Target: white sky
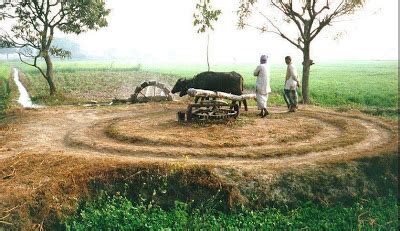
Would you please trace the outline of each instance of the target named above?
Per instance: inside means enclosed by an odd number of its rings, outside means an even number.
[[[197,34],[192,24],[196,0],[140,0],[108,0],[108,4],[112,11],[109,17],[109,27],[94,32],[90,32],[76,36],[67,36],[80,43],[82,48],[96,55],[121,56],[135,54],[140,58],[130,61],[146,63],[150,62],[159,63],[206,63],[206,34]],[[377,60],[398,59],[398,0],[367,0],[367,7],[351,20],[338,23],[318,35],[312,46],[312,59],[317,60]],[[263,34],[253,29],[246,29],[241,31],[236,29],[237,18],[235,12],[238,0],[214,0],[214,4],[222,9],[223,13],[215,26],[215,30],[210,36],[210,60],[212,64],[223,63],[227,64],[257,62],[260,54],[265,53],[269,54],[274,62],[281,61],[286,54],[301,59],[301,52],[286,41],[274,34]],[[344,31],[344,36],[338,40],[333,39],[335,33]]]

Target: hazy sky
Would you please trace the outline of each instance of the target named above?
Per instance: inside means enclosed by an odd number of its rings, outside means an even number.
[[[148,0],[144,1],[108,0],[108,4],[112,11],[109,17],[109,27],[95,32],[90,32],[77,36],[68,36],[81,44],[82,48],[95,55],[121,56],[135,54],[139,56],[138,60],[128,60],[146,63],[153,62],[204,63],[206,59],[206,34],[198,34],[192,24],[196,0]],[[367,0],[367,7],[351,20],[338,23],[326,30],[317,37],[312,46],[312,59],[317,60],[347,60],[351,59],[364,60],[398,59],[398,0]],[[302,53],[286,41],[272,33],[262,34],[254,29],[236,30],[237,17],[235,11],[238,0],[214,0],[216,6],[222,9],[223,14],[215,27],[215,31],[210,35],[210,63],[223,63],[227,64],[257,62],[260,54],[265,53],[269,54],[273,62],[281,61],[285,55],[291,55],[299,59]],[[339,32],[344,34],[339,40],[333,40],[334,34]]]

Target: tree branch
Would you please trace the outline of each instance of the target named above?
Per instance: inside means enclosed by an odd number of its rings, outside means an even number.
[[[32,17],[28,16],[29,19],[32,25],[32,26],[34,29],[35,30],[40,34],[40,30],[38,28],[38,23],[34,21]]]
[[[320,11],[315,11],[315,0],[313,0],[314,2],[314,8],[313,6],[314,12],[314,17],[315,17],[317,16],[325,10],[329,10],[330,9],[329,4],[329,0],[326,1],[326,5],[319,10]]]
[[[292,0],[289,0],[289,5],[287,5],[284,4],[285,7],[286,5],[287,10],[287,12],[290,14],[287,16],[291,15],[289,16],[293,16],[293,18],[298,17],[296,18],[300,19],[304,24],[305,20],[301,14],[295,11],[294,11],[293,7],[293,3]],[[281,0],[280,0],[281,2],[283,1]]]
[[[275,29],[277,31],[266,30],[262,28],[256,28],[264,32],[269,32],[277,34],[288,41],[299,49],[302,50],[304,50],[303,49],[300,44],[301,43],[297,43],[292,40],[279,29],[273,22],[270,18],[261,12],[257,9],[256,9]]]
[[[295,13],[293,10],[291,11],[287,8],[288,6],[283,3],[282,0],[279,0],[280,5],[278,5],[273,1],[275,0],[271,0],[271,4],[272,4],[277,8],[284,14],[290,18],[296,25],[300,33],[302,38],[304,38],[304,32],[299,21],[297,20],[295,16],[291,14],[291,12]],[[299,15],[299,19],[304,23],[305,23],[305,21],[300,14],[296,14]],[[265,17],[260,11],[258,12],[263,15]]]
[[[53,3],[55,4],[50,4],[50,7],[53,7],[59,4],[60,2],[60,0],[57,0]]]
[[[44,77],[46,78],[46,76],[44,72],[37,64],[37,58],[39,58],[39,56],[34,57],[34,63],[32,64],[27,62],[23,60],[21,55],[22,55],[26,56],[25,55],[19,52],[18,51],[19,58],[21,62],[27,65],[37,68]]]
[[[320,19],[319,21],[319,25],[311,32],[311,36],[310,39],[312,40],[321,32],[323,28],[331,23],[333,19],[349,13],[352,11],[353,7],[349,7],[346,2],[346,0],[342,0],[331,14],[326,16],[325,17],[322,21]],[[319,12],[319,13],[323,11],[325,9],[330,9],[328,0],[327,1],[327,5],[324,6]]]
[[[43,12],[39,7],[37,0],[32,0],[33,6],[35,8],[34,10],[30,4],[31,2],[27,3],[28,7],[34,16],[38,18],[42,23],[45,23],[45,20],[41,17],[43,14]]]
[[[13,19],[18,17],[19,16],[9,14],[9,13],[4,12],[0,12],[0,17],[7,18],[12,18]]]
[[[58,21],[57,21],[52,25],[57,26],[62,22],[66,15],[65,12],[64,3],[61,2],[61,8],[59,12],[60,14],[61,12],[61,15]],[[55,20],[55,17],[54,18]]]
[[[49,23],[50,24],[54,23],[53,22],[57,17],[58,16],[62,13],[62,9],[60,9],[54,16],[54,18],[53,16]]]
[[[28,43],[20,43],[14,40],[8,33],[4,31],[5,35],[0,36],[0,40],[4,45],[8,47],[23,48],[31,45]]]

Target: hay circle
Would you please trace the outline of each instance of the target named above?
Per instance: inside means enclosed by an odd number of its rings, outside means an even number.
[[[359,113],[340,113],[322,109],[302,110],[296,113],[277,112],[264,119],[255,116],[254,112],[243,114],[239,120],[231,122],[214,124],[180,123],[176,121],[176,108],[162,108],[104,119],[96,122],[84,128],[70,132],[65,139],[68,145],[102,152],[128,156],[179,159],[186,157],[199,162],[208,161],[251,163],[289,161],[301,163],[301,161],[316,160],[320,158],[335,159],[354,157],[394,150],[397,145],[397,133],[393,125],[372,117],[365,116]]]

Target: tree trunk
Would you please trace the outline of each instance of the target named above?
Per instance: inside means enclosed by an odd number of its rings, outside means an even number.
[[[312,63],[311,59],[310,58],[310,43],[304,45],[303,54],[303,68],[302,87],[302,92],[303,102],[304,104],[308,104],[310,103],[309,92],[309,83],[310,67]]]
[[[45,55],[44,57],[46,64],[46,77],[45,77],[48,83],[50,90],[50,95],[53,96],[54,96],[56,92],[56,88],[54,83],[53,80],[54,73],[53,69],[53,65],[51,59],[49,55]]]

